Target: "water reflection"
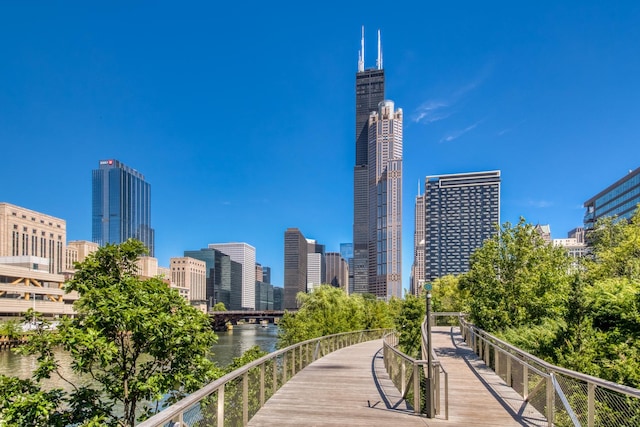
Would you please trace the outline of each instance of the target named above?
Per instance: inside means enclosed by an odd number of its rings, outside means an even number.
[[[232,331],[222,332],[216,332],[219,341],[213,346],[213,359],[221,368],[232,362],[233,358],[241,356],[243,352],[256,345],[266,352],[271,352],[276,349],[278,329],[277,325],[269,324],[266,328],[256,324],[235,325]],[[19,355],[9,350],[0,350],[0,374],[19,377],[25,379],[30,377],[37,364],[37,356],[25,356]],[[55,353],[61,365],[61,374],[75,384],[87,384],[91,381],[87,378],[82,379],[72,372],[70,366],[72,360],[68,353],[61,350]],[[46,388],[58,387],[69,391],[71,386],[54,375],[51,379],[44,382]]]

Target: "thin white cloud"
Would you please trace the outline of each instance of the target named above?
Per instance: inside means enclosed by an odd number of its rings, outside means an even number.
[[[502,136],[514,130],[524,123],[527,120],[522,120],[515,125],[511,127],[500,130],[497,134],[497,136]]]
[[[537,208],[547,208],[552,206],[553,204],[552,202],[544,200],[528,200],[527,205],[530,206]]]
[[[460,137],[470,131],[476,128],[483,120],[480,120],[475,123],[461,130],[454,131],[440,139],[440,143],[446,142],[450,142]]]

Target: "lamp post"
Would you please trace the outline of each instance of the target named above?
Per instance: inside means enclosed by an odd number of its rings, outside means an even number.
[[[432,364],[432,348],[431,325],[431,297],[432,283],[425,283],[424,288],[426,292],[426,315],[427,337],[427,379],[425,389],[425,400],[427,416],[432,419],[435,415],[435,410],[433,398],[434,392],[433,388],[434,384]]]

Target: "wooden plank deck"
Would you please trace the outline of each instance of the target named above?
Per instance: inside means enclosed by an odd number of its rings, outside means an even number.
[[[444,409],[434,420],[416,415],[407,406],[387,375],[382,358],[382,341],[378,340],[359,344],[336,351],[316,361],[297,374],[274,395],[248,423],[252,427],[295,426],[428,426],[432,427],[449,426],[526,426],[546,424],[536,412],[522,403],[522,399],[513,391],[471,351],[461,339],[459,333],[451,333],[450,328],[438,327],[432,331],[434,345],[442,364],[449,374],[449,420],[444,420]]]

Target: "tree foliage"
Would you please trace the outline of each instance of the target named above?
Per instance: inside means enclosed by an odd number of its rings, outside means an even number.
[[[136,276],[136,259],[147,251],[140,241],[129,240],[119,245],[108,245],[100,249],[78,265],[74,279],[67,285],[66,290],[78,292],[79,298],[74,305],[77,315],[74,319],[63,318],[55,333],[41,327],[27,345],[21,348],[22,353],[38,355],[38,365],[30,384],[12,382],[14,391],[19,387],[39,387],[37,382],[54,374],[60,375],[59,366],[52,349],[59,345],[72,356],[72,371],[90,377],[99,388],[83,387],[72,383],[73,390],[67,394],[60,389],[41,394],[24,413],[40,414],[37,408],[46,407],[50,417],[64,419],[62,424],[53,423],[54,419],[40,420],[33,416],[31,425],[61,425],[97,422],[108,425],[133,426],[137,417],[144,417],[158,410],[150,405],[164,398],[166,402],[171,402],[199,388],[221,374],[207,356],[216,337],[211,328],[207,316],[191,306],[164,282],[157,278],[141,279]],[[0,401],[7,403],[0,410],[4,420],[24,400],[18,395],[3,394]],[[116,405],[121,413],[115,414]]]
[[[421,354],[421,325],[424,321],[426,310],[426,304],[424,300],[411,294],[406,294],[398,316],[395,321],[396,329],[399,334],[399,339],[398,344],[401,351],[410,356],[419,359]]]
[[[502,328],[541,324],[543,319],[561,317],[565,314],[569,279],[568,272],[570,261],[565,250],[546,243],[531,224],[527,224],[523,218],[514,226],[506,222],[499,232],[472,255],[470,262],[470,270],[460,278],[460,289],[469,293],[469,306],[471,318],[477,326],[489,331],[496,331]]]

